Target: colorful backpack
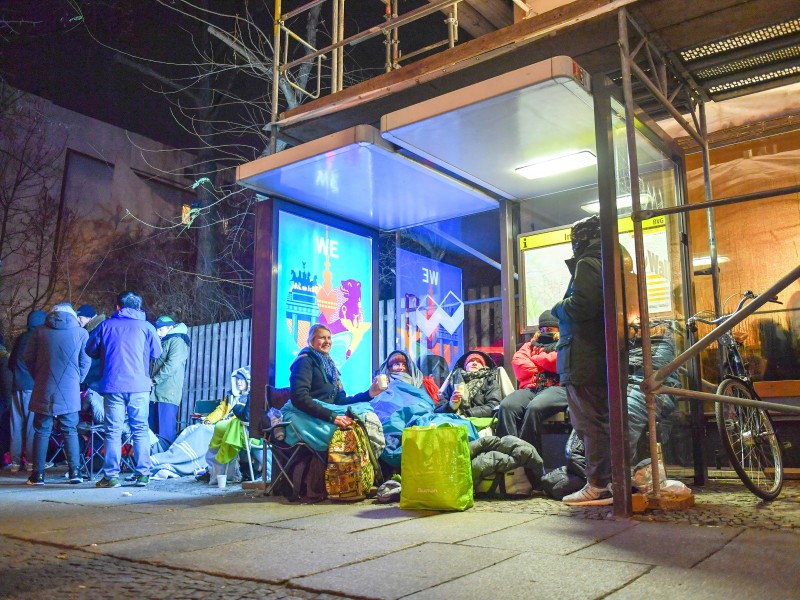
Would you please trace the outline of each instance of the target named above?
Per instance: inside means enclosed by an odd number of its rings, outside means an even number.
[[[325,475],[325,485],[328,498],[335,501],[359,501],[365,499],[375,480],[375,464],[364,425],[360,419],[354,419],[353,425],[345,429],[337,428],[334,432],[328,448],[328,460]]]

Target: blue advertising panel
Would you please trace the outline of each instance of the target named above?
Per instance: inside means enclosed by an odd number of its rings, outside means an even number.
[[[290,366],[300,350],[306,346],[309,329],[314,323],[324,323],[331,329],[333,340],[331,355],[340,371],[343,385],[348,394],[354,394],[365,390],[369,386],[373,370],[372,359],[373,350],[371,329],[373,318],[372,241],[370,237],[360,235],[284,211],[279,211],[278,248],[276,343],[276,387],[289,386]]]
[[[464,306],[462,300],[462,272],[459,268],[397,248],[396,269],[397,276],[396,295],[398,338],[398,347],[405,350],[415,359],[430,355],[437,355],[444,358],[449,368],[463,352],[463,334]]]

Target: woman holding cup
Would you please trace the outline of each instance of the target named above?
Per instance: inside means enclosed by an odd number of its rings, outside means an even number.
[[[440,394],[440,403],[436,408],[436,412],[456,413],[465,417],[491,417],[494,410],[499,405],[502,398],[502,393],[500,381],[497,375],[497,368],[495,363],[489,355],[480,351],[470,351],[457,360],[452,375]]]

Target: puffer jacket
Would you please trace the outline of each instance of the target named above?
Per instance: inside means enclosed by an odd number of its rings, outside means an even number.
[[[44,326],[35,330],[28,343],[23,357],[34,378],[34,385],[30,402],[30,409],[37,413],[56,416],[76,412],[81,409],[80,385],[88,372],[92,360],[84,352],[89,334],[79,325],[76,317],[69,313],[61,311],[53,311],[48,315]]]
[[[581,255],[567,260],[567,265],[572,275],[564,298],[551,309],[551,314],[559,320],[560,337],[557,348],[557,368],[560,378],[561,385],[590,386],[605,386],[607,381],[606,366],[604,308],[600,241],[596,240],[590,243]]]
[[[180,323],[173,327],[167,335],[161,340],[162,348],[162,355],[154,361],[151,370],[151,376],[154,385],[151,397],[151,402],[156,402],[179,405],[181,401],[184,383],[185,368],[189,353],[190,341],[186,324]]]

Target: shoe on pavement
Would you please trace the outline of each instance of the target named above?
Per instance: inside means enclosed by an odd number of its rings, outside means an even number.
[[[117,488],[121,486],[121,483],[118,477],[106,478],[108,477],[103,477],[102,479],[96,482],[96,487],[101,488]]]
[[[75,470],[68,473],[68,479],[69,483],[74,484],[78,484],[83,483],[83,479],[79,471]]]
[[[143,475],[138,475],[135,477],[135,481],[134,486],[137,487],[146,487],[149,483],[149,476]]]
[[[195,478],[197,481],[202,482],[209,483],[210,481],[210,473],[206,471],[196,476]]]
[[[44,486],[45,484],[44,477],[44,473],[32,473],[28,480],[26,481],[27,485],[36,486]]]
[[[12,462],[3,467],[4,470],[13,471],[19,471],[21,467],[22,466],[18,463]]]
[[[27,462],[24,466],[20,466],[19,471],[22,472],[23,470],[28,472],[32,472],[34,467],[33,468],[33,463]]]
[[[55,465],[55,463],[49,461],[45,463],[44,468],[47,469],[52,469]]]
[[[576,506],[601,506],[614,504],[611,490],[611,484],[605,487],[597,487],[588,483],[580,490],[566,496],[561,500],[566,504]]]

